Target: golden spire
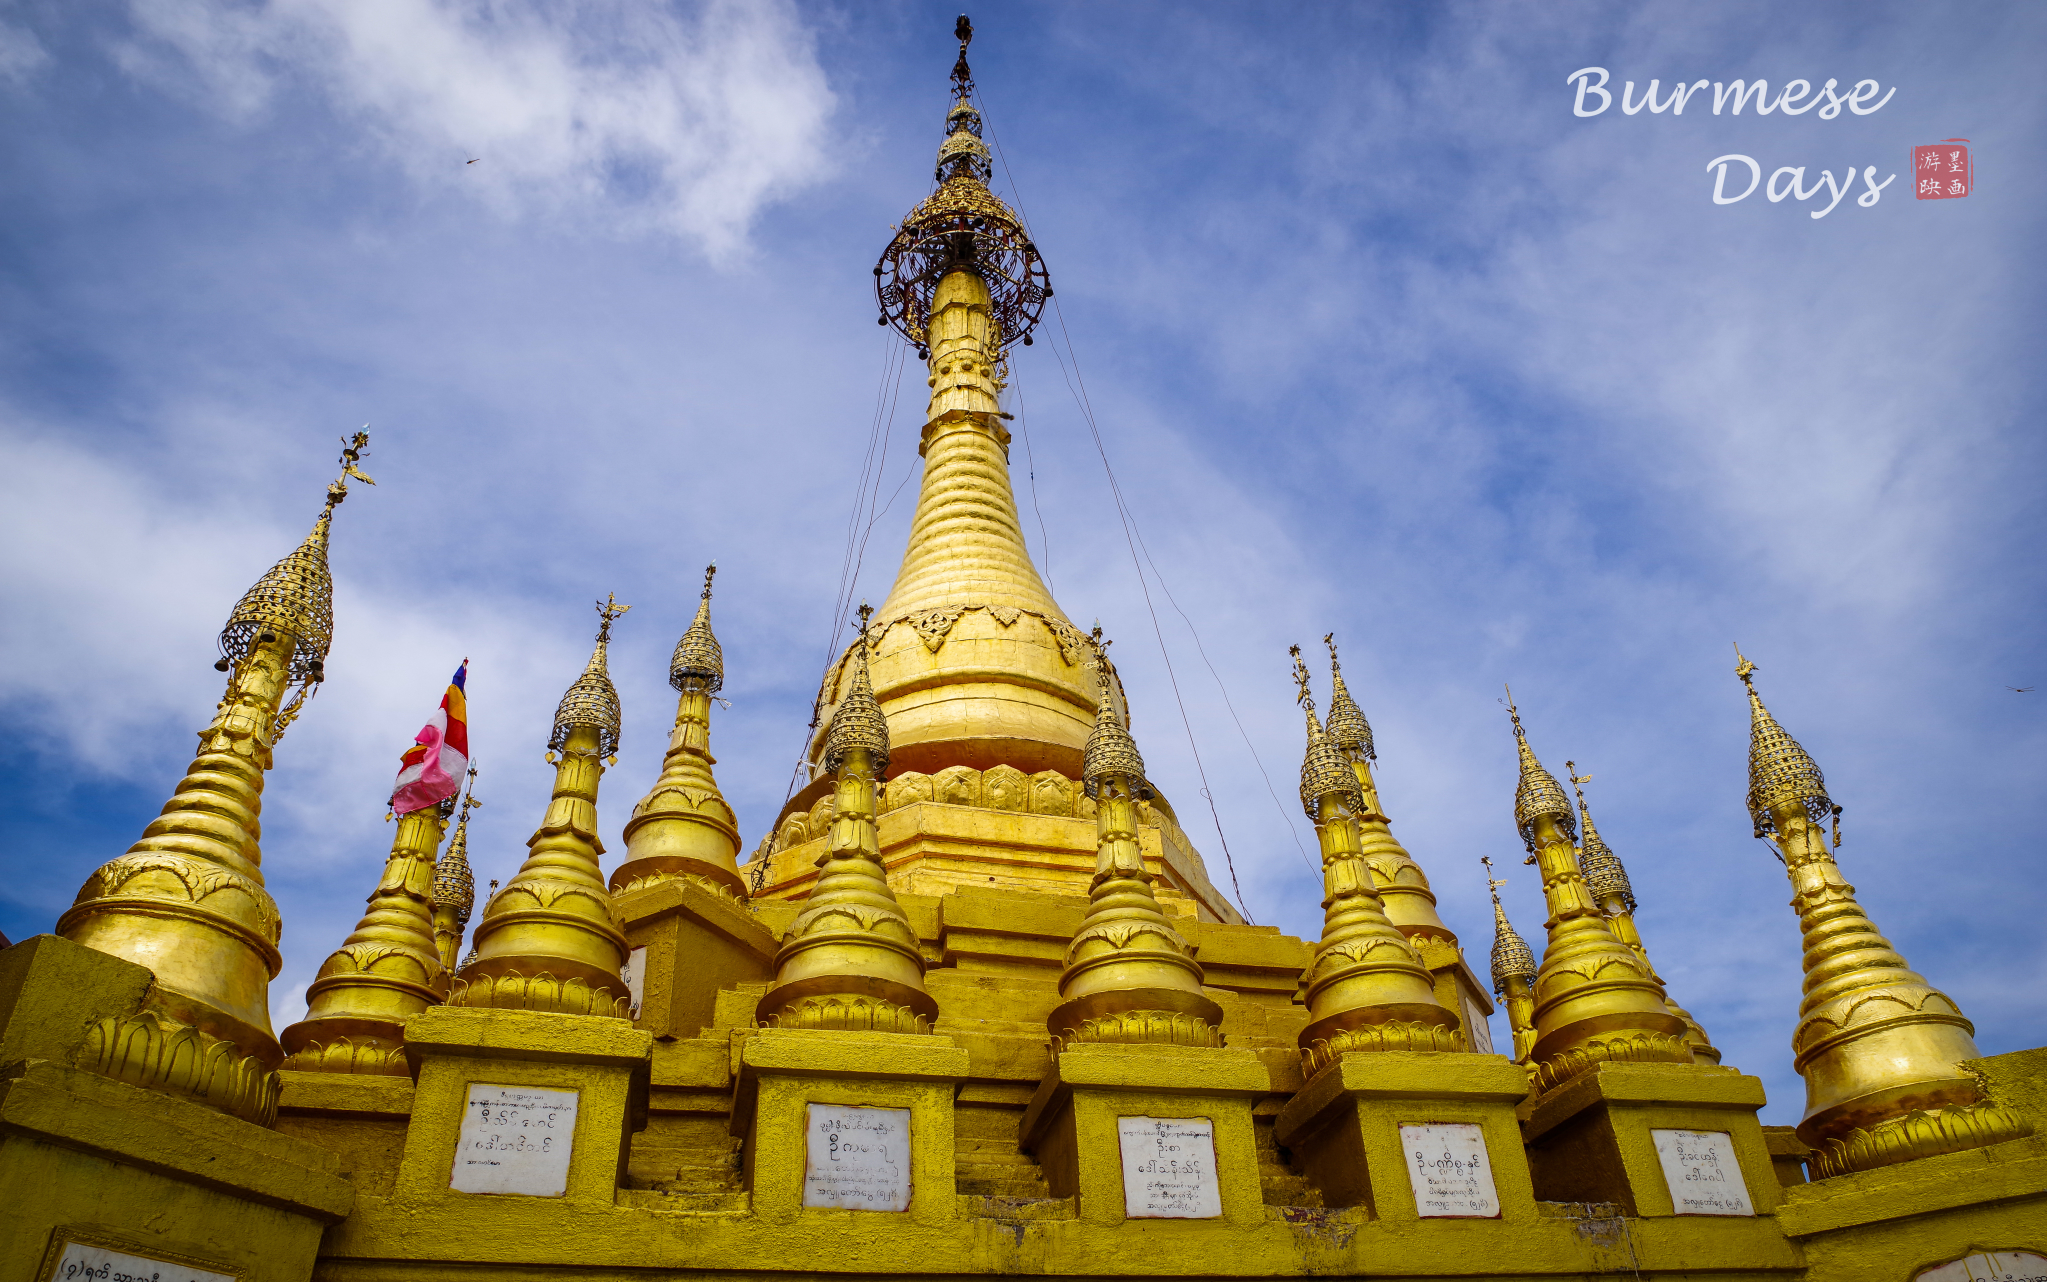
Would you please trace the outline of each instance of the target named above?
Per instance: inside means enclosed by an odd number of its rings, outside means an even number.
[[[1202,992],[1204,973],[1186,942],[1159,908],[1138,840],[1137,801],[1152,796],[1138,748],[1116,713],[1108,645],[1096,627],[1093,640],[1098,682],[1097,721],[1086,747],[1083,787],[1096,802],[1097,858],[1087,914],[1068,947],[1059,986],[1062,1003],[1047,1020],[1057,1050],[1073,1042],[1150,1043],[1220,1046],[1222,1010]]]
[[[1722,1053],[1714,1047],[1699,1021],[1669,996],[1668,985],[1656,971],[1633,919],[1638,904],[1621,860],[1604,841],[1597,830],[1582,791],[1582,784],[1591,781],[1591,776],[1577,776],[1575,762],[1565,762],[1574,789],[1582,831],[1579,862],[1588,890],[1608,920],[1614,935],[1634,952],[1646,975],[1662,988],[1664,1004],[1687,1025],[1685,1040],[1690,1045],[1695,1063],[1719,1064]]]
[[[471,916],[474,900],[474,881],[467,858],[467,826],[471,810],[482,804],[473,797],[473,785],[478,769],[472,759],[467,770],[467,783],[455,832],[436,863],[433,884],[433,914],[435,939],[444,966],[451,974],[456,970],[461,941]]]
[[[552,798],[541,823],[528,843],[530,855],[509,883],[489,899],[475,933],[474,952],[464,963],[447,1001],[454,1006],[511,1008],[579,1015],[624,1016],[630,1009],[630,994],[620,975],[629,948],[616,923],[599,864],[603,848],[597,832],[596,806],[604,759],[616,751],[619,731],[619,702],[607,672],[606,655],[612,622],[630,609],[610,598],[596,607],[601,622],[588,666],[563,696],[557,712],[547,756],[558,763]]]
[[[1493,877],[1492,860],[1483,856],[1480,861],[1485,867],[1495,915],[1495,937],[1490,957],[1493,992],[1504,999],[1513,1039],[1514,1060],[1526,1063],[1535,1039],[1532,984],[1538,971],[1532,951],[1514,929],[1505,914],[1498,893],[1505,880]]]
[[[1332,684],[1331,707],[1326,722],[1327,737],[1346,755],[1360,791],[1361,803],[1357,816],[1361,849],[1388,917],[1424,955],[1425,965],[1451,965],[1460,954],[1457,936],[1440,917],[1434,895],[1425,872],[1393,834],[1377,790],[1371,766],[1376,757],[1371,727],[1343,681],[1333,632],[1323,637],[1329,652]]]
[[[836,776],[836,808],[815,884],[778,953],[775,985],[758,1004],[756,1018],[761,1024],[789,1028],[828,1028],[926,1034],[939,1009],[923,984],[924,962],[916,933],[888,887],[875,825],[877,784],[890,756],[889,728],[872,692],[866,659],[871,611],[863,602],[852,687],[833,717],[825,739],[824,765]]]
[[[1307,747],[1302,769],[1301,796],[1306,813],[1315,822],[1323,856],[1325,925],[1305,978],[1309,1023],[1300,1035],[1305,1070],[1311,1076],[1350,1050],[1466,1050],[1459,1017],[1436,999],[1431,975],[1405,935],[1388,920],[1360,849],[1356,815],[1363,805],[1358,779],[1343,751],[1328,739],[1316,717],[1308,672],[1296,646],[1291,648],[1300,704],[1306,717]]]
[[[435,853],[454,807],[452,798],[401,815],[383,873],[356,928],[324,963],[307,991],[307,1018],[285,1029],[280,1040],[289,1055],[284,1066],[298,1071],[409,1075],[403,1051],[403,1024],[408,1017],[445,1000],[450,982],[443,955],[455,945],[437,940],[434,895],[438,880]]]
[[[748,892],[735,860],[741,843],[736,816],[718,788],[709,747],[709,713],[712,696],[723,687],[722,651],[711,628],[710,605],[715,564],[707,567],[698,611],[676,646],[670,667],[670,683],[679,693],[676,718],[660,776],[625,825],[626,858],[609,880],[614,895],[639,884],[674,876],[691,877],[722,892],[742,897]]]
[[[1983,1146],[2032,1133],[2024,1118],[1987,1098],[1967,1062],[1978,1057],[1972,1026],[1954,1001],[1913,972],[1862,910],[1827,844],[1822,823],[1838,815],[1816,764],[1766,711],[1752,683],[1756,667],[1737,652],[1737,675],[1747,689],[1752,715],[1749,801],[1758,836],[1772,835],[1791,881],[1803,938],[1805,975],[1798,1024],[1793,1036],[1794,1066],[1807,1082],[1807,1110],[1797,1135],[1815,1150],[1809,1163],[1815,1178]]]
[[[1008,350],[1030,338],[1051,291],[1042,261],[1016,213],[988,191],[988,155],[965,53],[972,28],[963,24],[935,192],[907,215],[874,268],[880,321],[899,330],[927,364],[928,407],[918,449],[924,460],[920,493],[898,575],[877,613],[868,655],[874,692],[889,721],[899,768],[930,773],[960,764],[977,770],[1005,764],[1031,774],[1050,768],[1077,779],[1096,706],[1085,641],[1048,592],[1027,549],[1009,473],[1010,434],[1001,402]],[[849,647],[826,677],[819,704],[822,725],[850,687],[854,657]],[[809,745],[815,779],[823,780],[821,728]],[[813,805],[815,791],[793,804]]]
[[[58,935],[150,968],[157,975],[145,1019],[165,1045],[192,1032],[200,1049],[173,1057],[167,1049],[145,1069],[135,1058],[99,1066],[138,1084],[191,1094],[226,1112],[267,1123],[275,1108],[277,1079],[270,1073],[284,1058],[269,1022],[268,983],[280,970],[280,917],[260,874],[260,800],[275,743],[322,675],[332,629],[332,589],[326,550],[333,511],[346,497],[349,478],[372,483],[357,465],[368,449],[366,432],[343,440],[340,475],[327,489],[325,503],[306,541],[264,575],[236,605],[220,638],[222,658],[215,666],[229,672],[225,693],[178,790],[127,853],[94,870],[56,926]]]
[[[1537,1069],[1538,1086],[1545,1089],[1586,1071],[1602,1060],[1691,1063],[1694,1057],[1684,1038],[1686,1024],[1666,1007],[1661,991],[1633,950],[1616,937],[1587,886],[1578,863],[1571,802],[1532,752],[1509,691],[1507,703],[1521,763],[1515,810],[1517,828],[1531,854],[1527,861],[1540,867],[1548,910],[1547,945],[1534,985],[1536,1039],[1528,1054]]]

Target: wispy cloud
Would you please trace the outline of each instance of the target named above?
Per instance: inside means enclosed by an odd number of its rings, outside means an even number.
[[[375,148],[423,187],[440,193],[457,183],[502,212],[564,214],[673,233],[721,259],[742,251],[749,225],[766,203],[829,175],[826,128],[834,106],[808,30],[781,0],[705,0],[682,11],[628,0],[572,5],[476,0],[266,0],[253,6],[218,0],[133,0],[136,35],[122,44],[121,59],[132,73],[199,98],[238,120],[260,117],[286,82],[311,84],[355,125],[357,142]]]

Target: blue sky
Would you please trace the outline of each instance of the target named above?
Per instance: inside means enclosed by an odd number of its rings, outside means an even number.
[[[1973,1017],[1990,1053],[2047,1041],[2042,959],[2041,421],[2043,88],[2030,58],[2047,34],[2038,5],[976,5],[973,63],[1003,162],[996,187],[1022,207],[1058,285],[1057,336],[1016,359],[1017,481],[1034,550],[1068,613],[1117,637],[1140,745],[1217,877],[1229,881],[1153,626],[1061,357],[1077,362],[1117,475],[1160,574],[1158,618],[1251,915],[1313,938],[1320,920],[1293,788],[1301,749],[1285,650],[1334,630],[1380,744],[1384,800],[1481,971],[1491,932],[1479,856],[1505,868],[1509,911],[1532,940],[1544,914],[1512,828],[1513,746],[1497,696],[1509,680],[1546,764],[1579,763],[1604,835],[1630,866],[1648,946],[1678,996],[1792,1121],[1803,1093],[1788,1064],[1800,951],[1783,875],[1744,815],[1746,716],[1729,641],[1740,640],[1774,711],[1817,757],[1846,813],[1842,864],[1881,928]],[[780,806],[829,641],[845,533],[890,340],[873,323],[870,268],[894,221],[926,192],[944,106],[953,8],[931,5],[679,5],[187,0],[0,5],[0,430],[6,446],[0,669],[10,863],[0,930],[46,931],[90,869],[131,843],[171,789],[218,694],[211,640],[239,592],[305,532],[342,432],[371,423],[371,475],[336,520],[337,637],[326,687],[280,747],[264,813],[265,874],[287,920],[276,1021],[298,1019],[311,973],[354,922],[390,841],[381,816],[396,758],[466,654],[481,787],[472,851],[479,878],[509,876],[545,801],[548,718],[587,653],[593,596],[632,602],[612,655],[628,724],[601,810],[608,842],[655,772],[672,706],[664,665],[713,557],[731,706],[713,714],[719,777],[753,844]],[[1596,65],[1622,81],[1873,80],[1896,94],[1872,114],[1714,115],[1710,89],[1678,113],[1574,115],[1569,73]],[[1713,202],[1708,161],[1733,152],[1776,168],[1901,174],[1877,199]],[[883,497],[856,592],[885,595],[914,500],[916,377],[895,402]],[[1971,138],[1981,189],[1963,201],[1912,200],[1909,148]]]

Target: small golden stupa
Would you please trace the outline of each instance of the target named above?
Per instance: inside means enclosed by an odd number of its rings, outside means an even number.
[[[260,876],[259,800],[278,740],[322,675],[332,632],[329,529],[367,443],[352,437],[312,534],[235,605],[220,643],[227,690],[185,779],[134,848],[94,871],[54,930],[0,952],[0,1279],[318,1280],[1073,1277],[1672,1278],[1930,1282],[2047,1276],[2047,1049],[1983,1056],[1957,1004],[1912,971],[1861,912],[1825,838],[1840,813],[1813,761],[1768,714],[1741,659],[1753,724],[1748,809],[1790,873],[1807,974],[1791,1051],[1809,1094],[1800,1126],[1761,1126],[1762,1082],[1727,1064],[1650,958],[1625,867],[1594,825],[1575,764],[1576,802],[1539,761],[1510,702],[1519,780],[1500,775],[1495,801],[1541,876],[1541,956],[1513,930],[1486,856],[1495,926],[1488,995],[1443,916],[1422,860],[1396,839],[1373,769],[1380,747],[1329,638],[1328,717],[1294,649],[1305,742],[1299,794],[1321,848],[1323,931],[1311,942],[1247,923],[1219,892],[1142,755],[1107,640],[1076,630],[1030,562],[1010,485],[1005,373],[1053,294],[1043,260],[1016,213],[993,193],[963,18],[933,192],[905,217],[875,269],[879,311],[929,367],[921,494],[895,585],[823,676],[804,778],[743,864],[741,823],[714,776],[710,721],[725,662],[711,623],[711,571],[669,667],[678,707],[655,784],[624,819],[624,857],[605,875],[598,785],[621,745],[607,643],[626,607],[604,600],[592,652],[544,736],[555,779],[519,872],[489,892],[459,966],[474,897],[465,797],[403,816],[358,926],[336,944],[280,1042],[267,1014],[282,922]],[[1503,998],[1511,1047],[1491,1043],[1492,994]]]

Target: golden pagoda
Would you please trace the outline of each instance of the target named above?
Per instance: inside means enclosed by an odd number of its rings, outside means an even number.
[[[1755,666],[1737,652],[1737,671],[1752,710],[1747,803],[1757,838],[1773,841],[1791,881],[1804,944],[1804,990],[1793,1040],[1794,1066],[1807,1082],[1807,1106],[1798,1137],[1814,1149],[1812,1167],[1819,1176],[1863,1170],[1931,1155],[1979,1148],[2033,1133],[2033,1121],[1987,1098],[1972,1025],[1954,1001],[1913,972],[1863,912],[1824,839],[1829,821],[1838,847],[1840,806],[1831,801],[1820,767],[1767,711],[1754,687]]]
[[[1319,718],[1298,648],[1293,659],[1305,734],[1299,799],[1318,832],[1323,930],[1314,941],[1249,923],[1216,889],[1139,750],[1132,702],[1100,636],[1077,631],[1034,569],[1016,517],[1004,391],[1053,291],[1039,249],[991,183],[963,17],[932,192],[895,228],[875,272],[878,310],[929,369],[919,502],[894,586],[822,674],[802,779],[762,834],[748,833],[715,777],[709,723],[726,656],[711,628],[710,571],[667,670],[678,704],[653,787],[630,809],[600,810],[599,784],[620,743],[607,643],[624,606],[603,601],[592,655],[545,728],[554,779],[519,873],[488,892],[468,956],[454,968],[472,897],[466,796],[446,852],[439,807],[404,817],[367,911],[308,990],[308,1018],[271,1038],[266,1004],[281,926],[258,873],[256,809],[274,740],[322,673],[332,622],[325,552],[338,481],[310,539],[250,591],[222,636],[228,695],[185,782],[134,850],[95,873],[56,930],[0,952],[0,1281],[116,1277],[260,1282],[697,1277],[763,1282],[873,1277],[1674,1279],[1933,1282],[2047,1275],[2047,1049],[1981,1056],[1956,1005],[1914,975],[1862,915],[1821,834],[1836,808],[1816,767],[1751,695],[1751,815],[1785,858],[1806,943],[1806,997],[1792,1048],[1810,1105],[1800,1127],[1763,1127],[1764,1084],[1720,1059],[1650,963],[1621,861],[1532,750],[1515,706],[1513,820],[1547,907],[1541,961],[1513,929],[1488,857],[1492,991],[1505,1003],[1512,1054],[1492,1050],[1489,999],[1446,920],[1474,911],[1395,839],[1373,767],[1380,747],[1331,650],[1329,717]],[[626,848],[607,878],[599,830],[619,820]]]

